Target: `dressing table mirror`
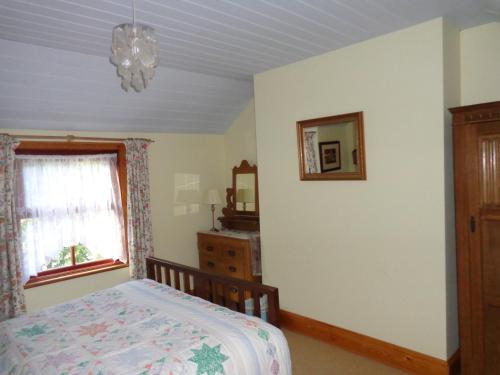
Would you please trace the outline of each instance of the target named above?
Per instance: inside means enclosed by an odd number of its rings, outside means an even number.
[[[363,112],[351,113],[307,120],[297,122],[297,128],[299,159],[299,171],[301,180],[366,180],[363,123]]]
[[[235,166],[232,171],[232,187],[226,189],[226,198],[227,206],[222,211],[224,216],[220,217],[219,220],[224,228],[248,231],[259,231],[259,210],[257,166],[249,164],[247,160],[243,160],[239,166]]]
[[[256,173],[237,173],[235,176],[235,190],[233,190],[235,196],[236,212],[244,215],[247,214],[254,214],[256,209],[255,205],[256,201],[256,191],[255,187],[256,179]]]

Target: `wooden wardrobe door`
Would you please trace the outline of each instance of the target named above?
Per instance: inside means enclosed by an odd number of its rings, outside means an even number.
[[[472,278],[477,294],[477,305],[478,335],[479,355],[478,359],[484,364],[478,369],[485,374],[500,374],[500,122],[479,125],[477,131],[477,145],[480,157],[479,180],[479,238],[472,248],[473,254],[472,259],[474,263]]]
[[[469,305],[465,314],[463,306],[461,320],[467,318],[466,326],[461,325],[461,330],[467,330],[470,335],[469,343],[461,342],[467,364],[462,370],[464,374],[482,374],[487,375],[500,373],[500,122],[466,125],[465,133],[466,145],[462,159],[465,179],[458,183],[465,184],[468,215],[468,260],[464,260],[464,253],[459,264],[459,273],[468,272]],[[462,263],[468,262],[468,270]],[[462,294],[461,304],[465,302]],[[461,212],[457,209],[457,215]]]
[[[500,101],[449,109],[453,115],[456,229],[457,267],[460,337],[461,375],[500,375]]]

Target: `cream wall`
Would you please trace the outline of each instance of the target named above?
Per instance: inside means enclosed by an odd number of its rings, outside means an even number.
[[[128,268],[100,273],[93,275],[72,279],[65,281],[32,288],[25,290],[25,295],[28,312],[33,312],[45,307],[60,303],[83,296],[89,293],[114,286],[120,283],[128,281],[130,277]]]
[[[444,22],[443,45],[443,65],[444,79],[443,83],[444,103],[444,160],[445,182],[445,228],[446,250],[445,256],[446,266],[446,280],[447,342],[447,347],[448,357],[452,356],[457,348],[459,340],[458,335],[457,275],[456,268],[455,229],[454,191],[453,174],[453,165],[452,118],[448,108],[455,107],[460,105],[461,88],[461,79],[460,74],[461,70],[460,57],[460,32],[451,22]]]
[[[468,29],[461,32],[461,59],[462,105],[467,105],[500,100],[500,46],[499,42],[500,38],[500,22],[495,22],[484,25]]]
[[[256,164],[257,158],[257,152],[255,128],[255,107],[254,100],[252,99],[227,131],[224,136],[225,155],[226,159],[225,175],[226,187],[232,187],[232,168],[237,165],[239,166],[241,161],[247,159],[251,165]],[[225,201],[225,190],[220,193],[224,193],[224,197],[221,198]]]
[[[198,260],[196,240],[196,231],[211,228],[211,214],[208,206],[201,203],[207,190],[214,187],[222,191],[225,173],[224,135],[165,134],[161,133],[98,133],[70,132],[76,135],[113,137],[125,138],[130,137],[150,138],[155,141],[149,148],[149,160],[152,216],[155,256],[192,266],[198,266]],[[127,269],[113,271],[30,289],[26,291],[27,307],[31,311],[94,291],[115,285],[127,279]],[[66,135],[66,132],[23,131],[8,129],[0,129],[0,133]],[[183,194],[179,195],[179,190],[189,190],[188,202],[184,202]],[[220,216],[220,206],[216,214]]]
[[[256,75],[254,81],[258,151],[263,275],[265,282],[279,287],[281,305],[284,309],[364,334],[443,359],[448,358],[449,352],[457,348],[457,343],[447,326],[446,226],[444,101],[444,24],[438,19],[336,51]],[[295,122],[299,120],[364,110],[367,181],[299,181]]]

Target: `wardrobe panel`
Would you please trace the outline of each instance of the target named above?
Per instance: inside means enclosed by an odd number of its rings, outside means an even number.
[[[451,109],[453,116],[455,190],[457,253],[457,266],[459,309],[460,344],[462,375],[500,375],[500,120],[500,102],[495,102]]]

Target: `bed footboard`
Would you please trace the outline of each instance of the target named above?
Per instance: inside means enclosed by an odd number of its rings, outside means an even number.
[[[147,277],[160,283],[166,284],[188,294],[200,297],[211,302],[240,312],[249,314],[260,317],[264,317],[264,310],[260,304],[267,296],[267,321],[275,326],[279,326],[279,296],[277,288],[249,281],[228,277],[216,275],[201,271],[195,268],[168,261],[153,257],[146,258],[147,270]]]

